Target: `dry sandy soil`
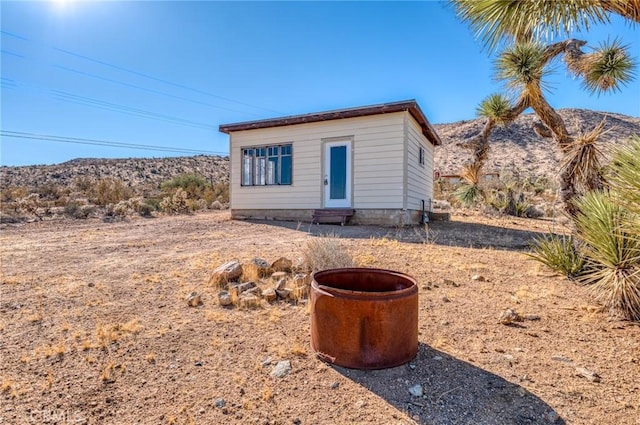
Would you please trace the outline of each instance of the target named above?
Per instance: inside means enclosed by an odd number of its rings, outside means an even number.
[[[588,292],[527,258],[523,252],[532,236],[549,231],[553,222],[454,215],[452,222],[434,223],[427,238],[423,230],[233,221],[222,211],[106,224],[98,220],[40,222],[2,228],[1,236],[2,281],[0,287],[0,424],[58,423],[123,424],[203,423],[312,424],[528,424],[533,423],[640,424],[640,326],[608,317],[590,298]],[[329,232],[338,234],[359,265],[400,270],[418,279],[420,290],[419,354],[407,365],[379,371],[360,371],[331,366],[316,358],[310,348],[308,305],[281,302],[253,310],[227,309],[217,304],[217,290],[206,284],[214,267],[229,259],[249,260],[257,256],[272,261],[283,255],[296,260],[308,239]],[[498,323],[498,315],[507,308],[540,318],[506,326]],[[276,362],[290,359],[293,371],[282,379],[269,376]],[[193,290],[203,293],[204,306],[189,308],[184,297]],[[579,373],[582,367],[600,376],[596,383]],[[423,387],[423,396],[413,396],[407,390],[418,383]],[[470,279],[480,273],[486,281]]]

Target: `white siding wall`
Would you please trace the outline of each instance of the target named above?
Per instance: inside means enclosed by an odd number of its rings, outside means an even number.
[[[403,161],[404,117],[407,113],[400,112],[391,114],[378,115],[262,129],[233,132],[230,138],[231,183],[231,209],[313,209],[322,208],[322,178],[323,140],[341,138],[352,140],[353,156],[353,208],[402,208],[403,194]],[[241,148],[246,147],[291,143],[293,144],[292,186],[241,186]]]
[[[429,200],[433,198],[433,178],[434,156],[434,147],[423,134],[419,124],[407,113],[407,202],[406,209],[419,210],[422,208],[421,201],[425,200],[425,208],[429,210]],[[424,165],[419,164],[419,148],[421,145],[424,149]]]

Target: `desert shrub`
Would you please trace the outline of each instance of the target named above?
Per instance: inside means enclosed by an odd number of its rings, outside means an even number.
[[[97,181],[92,185],[89,196],[92,203],[101,206],[106,206],[109,204],[116,204],[121,201],[129,199],[133,194],[132,189],[128,187],[120,180],[112,178],[105,178]]]
[[[26,197],[29,191],[24,187],[7,187],[5,188],[0,188],[0,204],[7,204],[16,201],[21,198]]]
[[[220,201],[216,200],[211,203],[210,208],[211,209],[215,210],[219,210],[224,209],[224,206]]]
[[[126,218],[132,211],[132,209],[128,201],[121,201],[116,204],[111,206],[110,205],[113,215],[119,218]]]
[[[72,184],[75,191],[82,193],[86,195],[90,194],[95,183],[95,180],[89,177],[81,176],[74,179]]]
[[[637,216],[616,202],[606,192],[590,192],[575,202],[579,212],[575,219],[579,238],[584,242],[584,252],[587,268],[579,280],[583,283],[589,285],[594,292],[597,299],[603,303],[614,314],[618,314],[630,320],[640,320],[640,235],[628,224],[637,220]]]
[[[438,178],[434,183],[434,199],[447,199],[454,190],[453,185],[443,178]]]
[[[223,204],[229,202],[229,185],[225,183],[220,183],[212,184],[206,180],[203,176],[196,174],[183,174],[162,183],[160,187],[166,196],[173,196],[179,188],[185,191],[188,199],[192,201],[190,207],[195,210],[207,208],[204,204],[197,201],[204,200],[207,206],[216,200]]]
[[[188,213],[190,209],[189,205],[188,200],[187,192],[181,188],[178,188],[172,196],[168,196],[162,199],[162,200],[159,204],[159,209],[163,212],[167,214],[181,214]]]
[[[62,197],[69,194],[71,192],[67,189],[63,188],[55,184],[47,183],[36,188],[36,194],[37,192],[42,200],[51,201],[56,201]]]
[[[206,179],[202,176],[197,174],[183,174],[161,183],[160,189],[165,192],[171,194],[175,193],[179,188],[186,192],[188,198],[193,199],[199,199],[204,193],[206,188],[210,185]]]
[[[189,206],[192,211],[196,211],[203,210],[207,209],[208,205],[207,201],[204,199],[197,199],[195,200],[190,200],[189,202]]]
[[[491,207],[497,211],[502,211],[506,209],[508,205],[508,200],[504,193],[496,190],[492,192],[492,193],[487,199],[487,204]]]
[[[146,217],[150,217],[155,209],[152,205],[147,202],[143,197],[135,197],[128,200],[131,209],[141,216]]]
[[[94,208],[90,206],[84,205],[77,201],[69,201],[64,207],[64,215],[76,219],[86,219],[94,212]]]
[[[539,195],[548,191],[553,190],[552,185],[548,177],[544,176],[540,176],[533,182],[532,187],[533,192],[537,195]]]
[[[229,183],[216,183],[216,184],[207,188],[203,194],[203,198],[209,203],[211,203],[215,201],[219,201],[220,203],[225,204],[229,202]]]
[[[17,210],[27,214],[33,215],[39,219],[39,220],[43,220],[43,215],[40,210],[45,206],[45,202],[42,201],[38,193],[32,193],[27,196],[16,201]]]
[[[544,264],[550,268],[572,279],[580,275],[584,266],[584,259],[582,255],[576,248],[573,236],[561,236],[553,234],[540,238],[534,241],[532,245],[532,252],[527,255]]]
[[[302,252],[302,256],[304,263],[310,270],[315,271],[337,268],[354,267],[355,264],[352,258],[341,243],[338,238],[329,235],[322,237],[318,237],[308,240],[305,245]]]
[[[512,185],[508,185],[504,190],[494,190],[492,194],[486,199],[487,204],[501,214],[519,217],[526,217],[533,218],[542,216],[543,212],[537,209],[527,201],[527,200],[523,192],[517,193],[515,192]]]
[[[512,215],[518,217],[528,217],[527,213],[531,210],[532,206],[527,202],[523,200],[522,201],[516,200],[514,204],[513,205],[513,209],[509,211],[510,215]]]

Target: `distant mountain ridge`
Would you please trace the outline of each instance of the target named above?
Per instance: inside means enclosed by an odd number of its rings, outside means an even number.
[[[532,124],[539,119],[535,114],[524,114],[506,127],[497,127],[489,137],[490,149],[485,168],[485,172],[516,172],[523,177],[546,176],[552,178],[557,177],[561,156],[554,140],[540,136],[533,131]],[[640,118],[620,114],[581,109],[563,109],[558,111],[567,126],[569,132],[573,135],[590,131],[606,117],[605,131],[599,147],[605,152],[614,144],[625,141],[634,134],[640,134]],[[471,152],[458,145],[480,133],[485,122],[483,118],[445,124],[434,125],[443,143],[435,152],[435,168],[442,174],[459,174],[465,162],[471,158]]]
[[[51,184],[69,186],[78,177],[99,178],[111,177],[122,180],[131,186],[144,185],[156,185],[180,174],[191,173],[200,174],[213,183],[229,181],[229,157],[199,155],[190,157],[109,159],[81,158],[54,165],[40,165],[13,167],[0,166],[0,184],[4,187],[18,186],[35,187]],[[490,138],[490,152],[485,168],[487,172],[513,172],[525,177],[545,176],[554,179],[558,173],[560,155],[553,140],[543,138],[533,131],[532,124],[538,119],[533,113],[521,116],[505,128],[496,128]],[[591,130],[606,117],[605,133],[601,146],[605,151],[614,144],[624,141],[634,134],[640,134],[640,118],[611,113],[580,109],[564,109],[558,111],[572,135]],[[458,145],[481,132],[486,119],[480,118],[452,123],[434,125],[444,144],[435,150],[435,168],[442,174],[458,174],[466,161],[470,159],[470,152]]]
[[[68,186],[72,185],[75,179],[84,177],[96,179],[105,178],[113,178],[121,180],[130,186],[155,185],[181,174],[199,174],[214,183],[229,181],[229,157],[199,155],[188,157],[147,158],[111,159],[79,158],[54,165],[39,165],[12,167],[0,166],[0,181],[3,187],[21,186],[30,187],[37,187],[49,184]]]

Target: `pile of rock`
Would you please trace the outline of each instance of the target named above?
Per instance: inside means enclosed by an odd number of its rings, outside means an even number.
[[[221,288],[217,298],[222,306],[238,306],[242,308],[256,308],[264,301],[271,303],[281,300],[301,301],[307,298],[310,292],[311,274],[302,266],[293,266],[292,260],[282,257],[272,263],[260,258],[255,258],[245,264],[235,260],[224,263],[215,269],[210,278],[209,284]]]

